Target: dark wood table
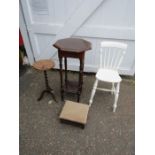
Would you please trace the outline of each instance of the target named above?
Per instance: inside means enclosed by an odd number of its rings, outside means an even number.
[[[83,77],[84,61],[85,51],[90,50],[91,48],[91,43],[85,40],[76,38],[65,38],[67,39],[62,39],[57,41],[53,46],[57,48],[58,49],[58,53],[60,69],[60,73],[61,89],[61,100],[64,100],[64,92],[67,93],[72,93],[77,94],[77,100],[79,103],[81,93],[82,91]],[[79,72],[79,79],[78,83],[74,81],[69,81],[67,77],[67,58],[75,58],[79,59],[80,63]],[[62,64],[62,60],[64,56],[65,72],[65,84],[63,84],[63,72],[62,68],[63,68]]]

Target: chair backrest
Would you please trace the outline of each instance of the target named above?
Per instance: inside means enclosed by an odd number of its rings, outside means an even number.
[[[103,41],[102,43],[101,41],[100,52],[100,68],[110,69],[117,70],[118,70],[119,67],[123,59],[125,52],[126,54],[127,44],[118,42],[110,41]]]

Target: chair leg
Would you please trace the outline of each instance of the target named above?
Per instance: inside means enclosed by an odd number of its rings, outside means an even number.
[[[98,81],[97,78],[94,84],[93,88],[89,102],[89,106],[91,106],[91,105],[93,101],[93,100],[96,90],[98,83]]]
[[[111,91],[112,89],[111,93],[113,96],[115,88],[115,86],[113,82],[112,84],[112,88]]]
[[[119,95],[120,83],[117,83],[117,84],[115,92],[115,97],[113,107],[113,112],[115,112],[117,107],[117,103]]]

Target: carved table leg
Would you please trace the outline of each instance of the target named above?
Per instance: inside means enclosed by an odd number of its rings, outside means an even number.
[[[44,70],[45,85],[47,90],[49,89],[48,79],[46,70]]]
[[[79,83],[77,96],[78,96],[77,100],[79,103],[80,99],[80,96],[82,91],[83,77],[84,61],[84,53],[82,53],[82,55],[80,57],[80,62],[79,75]]]
[[[67,89],[67,60],[66,56],[64,60],[65,68],[65,86]]]
[[[60,51],[58,51],[59,57],[59,61],[60,71],[60,75],[61,89],[61,99],[63,102],[64,98],[64,94],[63,83],[63,77],[62,64],[62,57]]]
[[[57,102],[55,96],[53,92],[53,89],[51,89],[48,83],[48,79],[46,70],[44,70],[44,74],[45,82],[46,89],[42,91],[42,92],[39,98],[38,99],[39,102],[43,97],[45,93],[50,93],[51,94],[54,101]]]

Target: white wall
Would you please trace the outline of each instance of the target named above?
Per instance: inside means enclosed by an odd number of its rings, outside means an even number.
[[[130,75],[134,75],[134,62],[135,58],[134,53],[135,53],[134,48],[135,43],[134,38],[134,0],[104,0],[101,4],[87,19],[77,31],[71,36],[76,37],[80,37],[85,39],[91,42],[94,48],[90,51],[86,52],[85,63],[85,71],[90,72],[95,72],[97,69],[99,61],[99,43],[103,40],[115,40],[128,43],[128,49],[123,62],[120,68],[120,73]],[[43,58],[51,58],[55,51],[51,46],[51,42],[63,27],[69,19],[73,16],[75,12],[85,1],[89,1],[86,10],[96,1],[94,0],[43,0],[44,4],[40,5],[42,3],[38,3],[42,0],[22,0],[21,2],[26,22],[28,29],[30,40],[32,47],[34,58],[37,60]],[[77,70],[79,65],[77,60],[70,59],[69,63],[70,65],[70,69]],[[54,58],[58,67],[57,55]]]

